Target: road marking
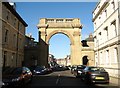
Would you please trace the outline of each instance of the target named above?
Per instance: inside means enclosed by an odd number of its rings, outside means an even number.
[[[56,81],[56,84],[58,84],[59,80],[60,74],[58,74],[58,77]]]

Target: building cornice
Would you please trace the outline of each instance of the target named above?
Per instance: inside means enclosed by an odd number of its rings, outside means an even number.
[[[95,50],[95,52],[98,51],[105,49],[108,47],[110,47],[114,45],[120,45],[120,40],[117,41],[112,43],[104,46],[100,48]]]
[[[2,2],[2,4],[4,4],[16,17],[22,22],[25,27],[29,26],[27,24],[20,16],[13,8],[8,2]]]
[[[94,13],[94,12],[100,3],[100,1],[98,2],[97,3],[93,11],[91,12]]]
[[[37,25],[38,29],[41,28],[78,28],[82,29],[82,24],[80,23],[80,19],[78,18],[41,18],[39,24]]]
[[[106,2],[104,2],[104,3],[95,16],[92,20],[94,22],[97,17],[98,17],[101,12],[106,6],[106,5],[110,3],[108,3],[109,0]]]
[[[82,51],[94,51],[94,49],[89,47],[82,47]]]
[[[98,29],[95,29],[94,33],[105,23],[109,18],[110,20],[111,15],[112,16],[116,11],[117,13],[118,7],[110,16],[106,18],[107,19],[103,21],[105,22],[101,23],[101,25],[96,28]]]

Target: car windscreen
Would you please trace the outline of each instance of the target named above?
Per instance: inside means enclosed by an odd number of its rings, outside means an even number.
[[[44,70],[44,68],[42,67],[36,67],[35,70]]]
[[[86,67],[84,66],[77,66],[77,69],[84,69]]]
[[[17,75],[22,74],[22,68],[17,68],[15,69],[14,69],[12,73],[13,75]]]

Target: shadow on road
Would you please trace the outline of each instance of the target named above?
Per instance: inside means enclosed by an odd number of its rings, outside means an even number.
[[[73,76],[64,76],[60,75],[62,76],[53,75],[47,76],[49,75],[41,75],[39,76],[34,76],[33,80],[31,84],[29,84],[25,87],[23,88],[118,88],[120,87],[105,85],[107,84],[97,85],[92,85],[94,84],[90,85],[86,84],[83,82],[82,82],[80,78],[76,78]]]

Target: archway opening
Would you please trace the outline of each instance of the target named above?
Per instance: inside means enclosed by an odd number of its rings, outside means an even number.
[[[71,43],[69,37],[63,33],[55,33],[57,34],[53,34],[49,40],[49,53],[48,62],[50,66],[54,66],[59,65],[65,66],[70,65],[70,57],[71,51],[70,53],[71,49],[70,51],[70,45]]]
[[[83,65],[88,65],[88,60],[89,62],[88,57],[89,56],[84,56],[82,59]]]

